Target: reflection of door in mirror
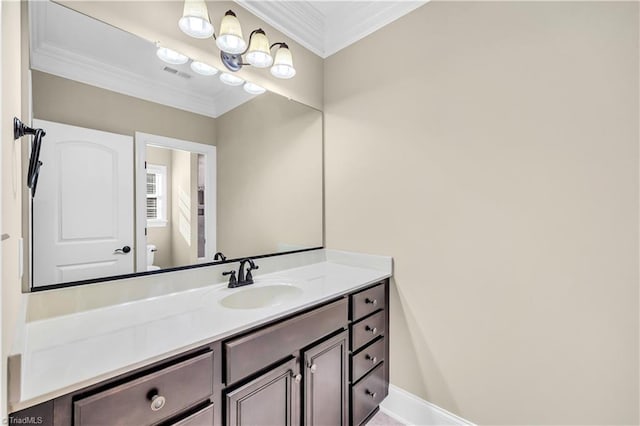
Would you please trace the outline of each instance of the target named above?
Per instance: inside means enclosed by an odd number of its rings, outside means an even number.
[[[136,263],[138,272],[153,271],[211,261],[216,250],[215,217],[215,146],[208,145],[136,132],[136,161],[137,165],[136,188],[136,244],[146,250],[137,252]]]
[[[33,285],[38,286],[130,273],[134,273],[134,258],[131,248],[134,242],[133,228],[133,190],[130,184],[133,172],[132,150],[133,142],[131,137],[41,120],[33,120],[34,126],[46,129],[46,143],[42,144],[41,157],[42,164],[39,187],[33,202]]]

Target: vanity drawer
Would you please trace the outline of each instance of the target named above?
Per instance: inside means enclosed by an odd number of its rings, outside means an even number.
[[[385,307],[385,287],[383,282],[373,287],[362,291],[351,296],[351,319],[355,321]]]
[[[94,425],[134,425],[141,426],[156,423],[209,398],[213,393],[213,351],[202,354],[170,366],[155,372],[96,394],[74,401],[74,422],[75,426]],[[160,408],[153,409],[151,399],[156,395],[155,402]],[[165,398],[162,406],[160,398]]]
[[[245,336],[228,341],[224,343],[225,359],[225,378],[227,386],[273,363],[278,361],[325,336],[339,329],[346,327],[348,323],[348,302],[345,298],[303,314],[251,333]]]
[[[384,363],[379,365],[362,380],[351,389],[352,417],[352,425],[358,425],[381,403],[385,396],[385,384]]]
[[[380,311],[352,325],[351,336],[351,347],[352,351],[355,351],[370,341],[379,336],[384,334],[385,322],[385,311]]]
[[[380,338],[356,354],[352,355],[351,376],[352,383],[356,382],[368,372],[384,360],[385,352],[385,342],[384,338]]]
[[[171,426],[202,426],[209,425],[213,426],[214,422],[214,408],[213,404],[209,404],[209,405],[183,419],[176,422],[170,423]]]

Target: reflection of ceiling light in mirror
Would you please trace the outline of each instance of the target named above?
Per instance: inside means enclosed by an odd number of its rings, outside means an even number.
[[[238,86],[245,82],[244,81],[244,80],[234,75],[227,73],[222,73],[220,76],[220,80],[224,83],[231,86]]]
[[[288,79],[294,77],[296,73],[295,69],[292,62],[292,56],[290,51],[285,43],[279,43],[279,47],[275,55],[274,65],[271,68],[271,74],[275,77],[283,79]]]
[[[202,39],[212,37],[214,30],[209,18],[207,7],[204,0],[185,0],[182,18],[178,22],[181,30],[186,34],[192,37]]]
[[[266,89],[254,83],[248,82],[246,82],[243,87],[245,91],[251,94],[257,95],[265,93]]]
[[[211,76],[216,74],[218,73],[218,69],[207,64],[197,61],[193,61],[190,66],[193,71],[199,74],[207,76]]]
[[[185,64],[189,59],[188,57],[180,53],[168,48],[164,47],[158,47],[157,52],[157,56],[162,60],[167,63],[175,65]]]
[[[246,48],[246,42],[243,38],[241,26],[239,21],[234,13],[230,10],[225,13],[225,15],[221,21],[219,33],[220,33],[216,39],[216,44],[221,51],[233,54],[240,54],[244,52]]]

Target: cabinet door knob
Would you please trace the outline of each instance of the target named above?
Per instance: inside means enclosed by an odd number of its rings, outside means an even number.
[[[166,398],[158,394],[157,390],[154,389],[150,394],[151,395],[147,398],[151,401],[150,407],[152,411],[158,411],[164,407],[166,403]]]
[[[373,334],[376,334],[377,332],[377,328],[375,327],[370,327],[368,324],[365,329],[368,331],[369,331]]]
[[[377,299],[374,299],[366,298],[365,301],[366,304],[373,304],[371,305],[376,306],[378,302],[377,303]]]
[[[313,364],[309,367],[311,372],[311,373],[315,373],[317,370],[317,366],[315,363]]]
[[[375,393],[377,392],[373,392],[367,389],[366,388],[365,393],[368,395],[372,398],[375,398],[377,394]]]
[[[373,356],[375,357],[373,357],[367,354],[365,355],[365,359],[370,360],[372,364],[375,364],[377,361],[377,357]]]
[[[302,379],[302,375],[300,374],[296,374],[294,377],[295,384],[296,383],[300,383]]]

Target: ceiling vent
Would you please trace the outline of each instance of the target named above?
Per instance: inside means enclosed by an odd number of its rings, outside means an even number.
[[[176,70],[176,69],[166,66],[163,69],[164,71],[186,79],[189,79],[193,77],[190,74]]]

